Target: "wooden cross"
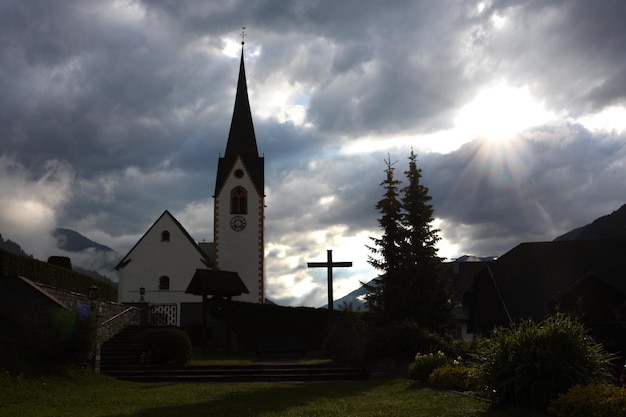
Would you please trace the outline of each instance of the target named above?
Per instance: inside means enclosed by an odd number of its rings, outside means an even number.
[[[306,267],[314,268],[323,267],[327,268],[328,286],[328,309],[333,311],[333,267],[352,267],[352,262],[332,262],[332,250],[327,250],[327,262],[308,262]]]

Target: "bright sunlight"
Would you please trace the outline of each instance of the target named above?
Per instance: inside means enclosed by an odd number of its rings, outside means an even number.
[[[528,87],[518,88],[509,87],[504,84],[499,84],[492,88],[480,92],[472,102],[462,108],[455,120],[456,130],[462,132],[465,137],[472,139],[481,136],[493,141],[508,140],[525,129],[545,123],[554,117],[552,113],[545,110],[542,104],[535,101],[528,91]]]

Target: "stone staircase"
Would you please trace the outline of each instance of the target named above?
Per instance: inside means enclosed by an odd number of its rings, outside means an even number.
[[[106,342],[101,347],[101,356],[100,369],[101,373],[108,375],[109,371],[113,372],[125,369],[132,369],[140,366],[141,346],[134,342],[136,335],[144,328],[140,326],[128,326]]]
[[[248,365],[224,366],[197,366],[159,367],[146,365],[141,363],[141,347],[133,343],[135,336],[142,327],[128,327],[102,346],[102,358],[100,368],[102,374],[122,380],[141,382],[300,382],[354,380],[365,380],[369,378],[368,371],[363,368],[320,364],[311,365],[299,364],[295,362],[261,362]]]

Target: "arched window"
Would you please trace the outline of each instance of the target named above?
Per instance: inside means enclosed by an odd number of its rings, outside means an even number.
[[[247,214],[247,191],[242,187],[238,186],[233,189],[230,196],[231,197],[230,214]]]
[[[170,278],[167,276],[162,276],[160,277],[159,278],[159,290],[169,290],[170,288]]]
[[[161,241],[164,242],[169,242],[170,240],[170,235],[169,231],[165,230],[161,232]]]

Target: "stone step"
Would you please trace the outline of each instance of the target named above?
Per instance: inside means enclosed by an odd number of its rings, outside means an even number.
[[[295,382],[345,380],[365,380],[369,378],[369,374],[365,369],[354,367],[341,367],[310,365],[294,365],[260,365],[238,366],[200,366],[196,367],[190,366],[174,368],[159,368],[136,366],[123,369],[102,369],[103,374],[122,380],[141,382],[272,382],[282,381],[287,382]]]

